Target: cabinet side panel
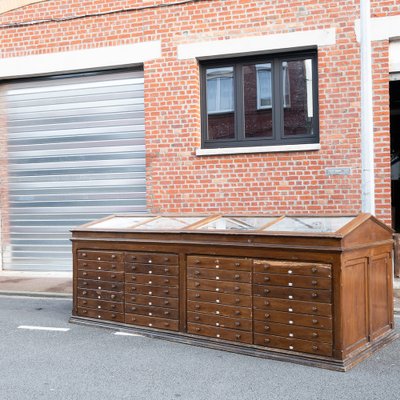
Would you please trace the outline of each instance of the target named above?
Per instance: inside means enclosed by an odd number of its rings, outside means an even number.
[[[367,282],[366,278],[367,270],[367,259],[362,259],[354,260],[347,262],[343,270],[342,281],[342,314],[343,336],[344,352],[347,354],[354,350],[368,341],[368,328],[367,305]]]
[[[388,254],[383,254],[383,255],[372,257],[370,262],[368,274],[369,278],[370,328],[371,340],[385,332],[391,329],[391,267]]]

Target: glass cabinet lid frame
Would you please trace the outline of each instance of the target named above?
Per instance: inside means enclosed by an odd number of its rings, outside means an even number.
[[[218,214],[207,215],[197,214],[144,214],[146,213],[128,214],[124,213],[111,215],[73,229],[72,231],[136,232],[147,233],[157,232],[170,233],[235,234],[276,235],[299,235],[338,236],[342,237],[365,220],[369,218],[373,218],[383,225],[379,220],[369,214],[363,213],[356,215],[289,215],[258,215]],[[336,218],[344,219],[344,223],[339,226],[336,230],[293,230],[287,229],[285,230],[273,229],[273,227],[286,219],[300,219],[330,220]],[[226,219],[240,221],[241,218],[249,219],[253,218],[258,219],[272,219],[255,229],[202,229],[208,224]],[[199,218],[199,220],[177,228],[167,227],[154,229],[144,226],[156,221],[172,219],[187,219]],[[142,221],[135,223],[128,227],[121,227],[115,226],[107,227],[107,222],[111,222],[114,219],[127,219],[125,218],[140,219],[144,219]]]

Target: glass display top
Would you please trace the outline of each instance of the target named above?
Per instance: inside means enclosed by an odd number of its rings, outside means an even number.
[[[102,220],[85,225],[85,228],[97,230],[120,230],[153,231],[192,231],[207,232],[245,231],[261,233],[279,232],[328,233],[335,233],[355,218],[352,216],[328,216],[324,217],[306,216],[226,216],[219,215],[211,216],[184,216],[186,215],[173,216],[167,215],[161,216],[145,215],[114,215]]]

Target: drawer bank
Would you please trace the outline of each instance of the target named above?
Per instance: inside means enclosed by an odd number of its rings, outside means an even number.
[[[392,261],[392,230],[374,217],[367,214],[347,217],[293,216],[201,216],[169,215],[158,216],[142,214],[138,215],[116,215],[81,226],[72,231],[73,253],[73,313],[70,322],[139,332],[144,335],[244,354],[344,371],[350,368],[396,338],[393,316]]]

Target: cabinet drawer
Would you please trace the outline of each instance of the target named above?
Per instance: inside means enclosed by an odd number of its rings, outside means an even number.
[[[253,304],[254,308],[266,310],[274,310],[279,311],[299,313],[317,315],[328,316],[332,316],[332,308],[331,304],[326,303],[306,302],[291,300],[257,297],[256,295],[253,299]]]
[[[292,300],[309,301],[316,302],[331,303],[331,291],[327,290],[320,290],[302,289],[286,287],[272,286],[268,286],[254,285],[253,290],[254,295],[259,296],[263,296],[269,298],[280,298]]]
[[[130,284],[126,284],[126,294],[141,294],[150,296],[163,297],[169,297],[178,298],[178,288],[161,287],[145,285]]]
[[[188,267],[205,268],[213,269],[232,270],[238,270],[251,271],[252,267],[252,259],[236,258],[218,257],[196,256],[187,256],[187,263]]]
[[[82,299],[78,299],[78,307],[95,309],[100,310],[109,311],[113,311],[117,313],[123,313],[124,311],[123,303],[118,303],[114,302],[104,301],[92,299],[88,299],[80,298]]]
[[[100,290],[113,291],[119,292],[123,291],[124,283],[122,282],[109,282],[90,280],[78,279],[78,287],[81,288]]]
[[[78,307],[77,311],[78,315],[85,317],[99,319],[97,320],[102,320],[120,322],[124,322],[124,314],[122,313],[118,313],[110,311],[104,311],[92,309],[90,309]]]
[[[188,311],[191,311],[210,314],[227,317],[251,319],[252,317],[252,309],[243,307],[237,307],[221,305],[210,303],[204,303],[188,301],[187,306]]]
[[[256,259],[253,263],[255,272],[273,273],[274,274],[303,275],[318,276],[330,278],[331,276],[331,265],[327,264],[315,263],[292,262],[288,261],[286,262],[280,261],[264,260]]]
[[[123,294],[114,292],[100,290],[96,290],[78,289],[78,297],[82,298],[93,299],[110,301],[117,302],[122,302],[123,300]]]
[[[297,275],[288,275],[266,274],[255,273],[254,275],[253,282],[260,285],[267,284],[269,285],[291,287],[298,288],[323,289],[331,289],[331,284],[332,282],[330,278],[318,277],[313,277]]]
[[[153,265],[151,264],[158,265],[178,265],[178,256],[175,254],[151,253],[138,253],[126,253],[124,258],[125,262],[130,263],[148,264]]]
[[[188,333],[198,335],[204,336],[211,337],[224,340],[251,344],[253,340],[251,332],[240,331],[220,328],[211,326],[191,323],[188,323],[188,327],[187,329]]]
[[[230,294],[220,293],[205,291],[201,291],[187,290],[187,296],[189,300],[205,302],[228,305],[233,305],[243,307],[252,307],[252,300],[251,296],[246,295]]]
[[[228,318],[215,315],[201,314],[202,313],[187,312],[187,321],[190,322],[224,328],[234,329],[247,331],[252,332],[252,320],[248,319],[240,319]]]
[[[124,271],[124,267],[123,263],[113,262],[106,262],[90,260],[84,260],[78,259],[78,269],[87,270],[109,271],[115,271],[122,272]]]
[[[179,300],[177,298],[157,297],[152,296],[140,295],[139,294],[135,295],[127,294],[125,297],[125,304],[136,304],[154,306],[174,309],[178,309],[179,304]]]
[[[319,329],[323,329],[332,330],[332,319],[327,317],[315,316],[302,314],[298,314],[275,311],[265,311],[256,309],[254,312],[254,319],[260,321],[275,322],[285,324],[292,326],[306,326],[315,328]]]
[[[129,304],[125,304],[125,312],[128,313],[138,314],[142,315],[172,319],[178,319],[179,317],[178,310],[175,310],[167,308],[159,307],[145,305]]]
[[[179,266],[166,266],[147,264],[127,264],[125,267],[125,271],[131,273],[150,274],[164,276],[179,276]]]
[[[216,269],[196,268],[191,267],[187,269],[187,274],[189,278],[198,279],[204,279],[226,281],[238,282],[247,283],[251,283],[251,272],[242,271],[220,270]]]
[[[161,286],[174,287],[178,287],[178,277],[170,277],[153,275],[135,274],[126,274],[126,282],[133,283],[150,285]]]
[[[118,282],[123,282],[124,280],[124,273],[122,272],[116,272],[94,271],[85,271],[79,270],[78,273],[78,278],[88,279],[93,280],[101,281]]]
[[[179,322],[176,320],[168,320],[170,319],[152,317],[128,313],[130,314],[125,314],[125,323],[130,324],[147,327],[154,328],[169,330],[178,331],[179,327]]]
[[[82,250],[78,250],[77,255],[78,255],[78,259],[89,260],[103,261],[112,262],[118,262],[122,261],[122,252],[102,251]]]
[[[297,339],[284,338],[270,335],[254,334],[254,344],[268,347],[294,351],[298,352],[315,354],[323,356],[332,356],[332,346],[327,343],[313,342]]]
[[[299,339],[332,344],[332,332],[328,330],[316,329],[308,327],[291,326],[282,324],[272,323],[267,322],[255,321],[254,326],[254,332],[259,333],[277,336],[282,336],[282,337]]]
[[[225,293],[244,294],[251,295],[251,284],[234,282],[227,282],[215,281],[199,279],[188,279],[187,285],[188,289],[200,290],[216,292],[221,293]]]

